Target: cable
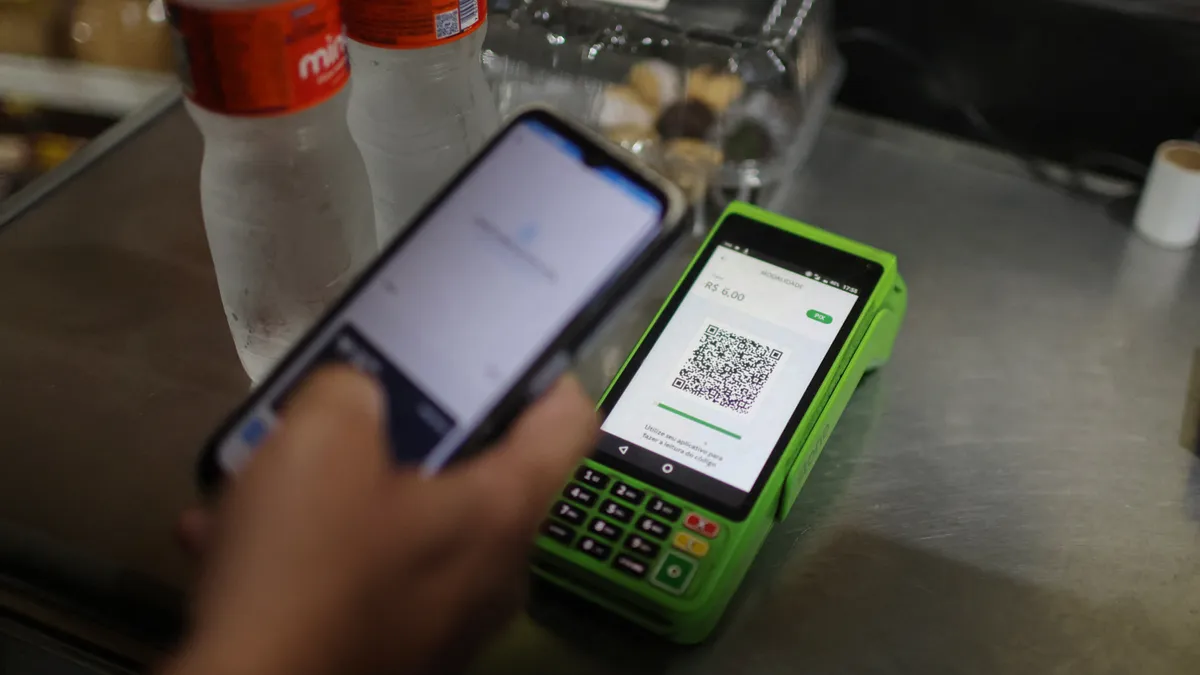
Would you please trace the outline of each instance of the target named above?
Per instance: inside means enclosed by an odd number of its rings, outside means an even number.
[[[1133,159],[1109,152],[1090,152],[1080,155],[1066,167],[1067,179],[1065,183],[1050,172],[1051,163],[1024,148],[993,125],[975,103],[958,89],[937,76],[937,69],[912,47],[875,28],[857,27],[837,33],[836,40],[839,45],[866,44],[882,48],[904,61],[925,77],[930,85],[941,98],[950,102],[974,131],[987,142],[1016,156],[1024,163],[1028,172],[1038,181],[1063,188],[1079,196],[1109,200],[1112,196],[1098,193],[1086,186],[1085,173],[1105,168],[1112,168],[1139,180],[1144,179],[1149,167]]]

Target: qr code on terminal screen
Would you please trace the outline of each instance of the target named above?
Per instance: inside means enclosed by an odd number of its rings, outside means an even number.
[[[731,331],[709,322],[692,343],[692,348],[672,382],[672,387],[734,412],[748,415],[771,377],[783,360],[784,354],[781,350],[758,340]]]
[[[436,39],[442,39],[454,36],[460,32],[459,17],[459,10],[454,10],[435,15]]]

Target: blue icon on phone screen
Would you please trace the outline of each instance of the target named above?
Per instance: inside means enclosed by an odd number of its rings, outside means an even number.
[[[256,447],[264,440],[268,432],[267,426],[263,420],[257,417],[254,417],[246,423],[242,430],[241,439],[247,446]]]
[[[525,225],[519,229],[516,235],[516,241],[523,246],[527,246],[533,243],[539,233],[539,229],[538,225],[530,223]]]

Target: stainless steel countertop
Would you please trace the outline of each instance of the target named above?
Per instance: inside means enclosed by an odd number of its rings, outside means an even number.
[[[1200,268],[1190,254],[1156,251],[1113,222],[1101,208],[1032,182],[987,153],[919,132],[837,115],[779,210],[897,253],[912,303],[892,363],[862,385],[789,518],[772,533],[725,624],[709,643],[690,649],[671,648],[610,619],[542,597],[474,670],[479,673],[867,673],[1194,672],[1200,661],[1200,464],[1177,443],[1191,352],[1200,344]],[[44,581],[74,577],[74,589],[102,586],[101,598],[124,598],[129,588],[175,589],[187,576],[168,534],[176,510],[192,500],[191,469],[199,439],[246,387],[224,328],[195,195],[199,139],[177,107],[14,222],[0,237],[0,560],[0,576],[20,577],[42,560],[55,569]],[[604,357],[584,367],[598,379]],[[626,341],[636,320],[616,333]]]

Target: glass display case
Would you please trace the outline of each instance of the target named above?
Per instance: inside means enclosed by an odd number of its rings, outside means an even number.
[[[170,38],[162,0],[0,0],[0,202],[63,164],[104,131],[138,111],[173,85]]]
[[[781,181],[802,165],[841,80],[843,65],[830,34],[830,0],[671,0],[656,11],[626,5],[650,6],[642,0],[494,0],[484,60],[503,114],[527,104],[541,101],[581,120],[639,156],[677,182],[697,205],[714,212],[735,198],[769,205]]]

